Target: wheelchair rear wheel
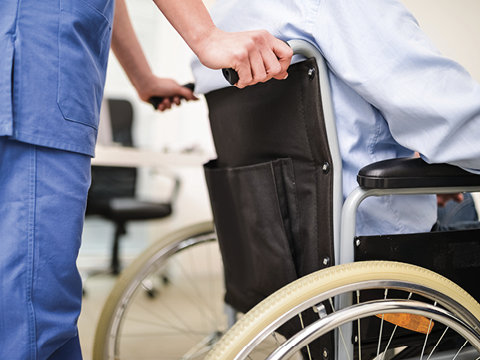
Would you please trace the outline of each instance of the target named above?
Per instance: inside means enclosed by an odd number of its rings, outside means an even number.
[[[105,304],[97,328],[94,344],[93,359],[97,360],[112,359],[202,359],[226,329],[227,323],[223,301],[224,289],[221,259],[212,222],[206,222],[188,227],[169,235],[152,245],[122,273]]]
[[[208,360],[255,359],[277,359],[297,357],[305,359],[367,360],[432,359],[480,360],[480,305],[467,293],[455,284],[434,272],[414,266],[400,263],[372,261],[337,266],[311,274],[281,289],[261,303],[240,319],[220,340],[208,356]],[[275,331],[288,320],[300,322],[305,328],[289,338],[281,340]],[[313,341],[333,330],[337,349],[321,348]],[[317,312],[316,319],[312,324],[302,324],[307,312]],[[339,307],[339,297],[352,299],[343,307]]]

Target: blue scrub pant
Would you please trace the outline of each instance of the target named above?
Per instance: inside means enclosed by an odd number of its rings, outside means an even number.
[[[0,359],[17,360],[37,360],[52,359],[73,360],[82,359],[76,323],[81,309],[82,282],[75,264],[80,246],[88,188],[90,183],[90,156],[18,142],[3,136],[0,140]]]

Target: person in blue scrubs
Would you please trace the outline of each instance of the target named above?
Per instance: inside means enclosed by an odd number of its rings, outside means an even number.
[[[109,0],[63,0],[49,1],[27,0],[1,0],[0,5],[0,359],[17,360],[42,360],[46,359],[75,360],[82,358],[76,325],[81,306],[82,284],[75,264],[80,244],[88,189],[90,184],[90,160],[94,152],[107,63],[115,14],[112,47],[142,99],[146,100],[152,96],[163,96],[167,98],[158,108],[165,110],[181,98],[194,99],[193,94],[173,81],[155,77],[148,66],[128,20],[124,0]],[[245,85],[275,76],[281,78],[286,76],[285,68],[276,57],[289,61],[290,49],[283,49],[272,36],[261,31],[238,35],[224,33],[215,27],[201,1],[155,0],[158,5],[194,51],[210,67],[234,67],[243,73],[251,72]],[[247,48],[240,56],[229,47],[231,40],[237,40]]]

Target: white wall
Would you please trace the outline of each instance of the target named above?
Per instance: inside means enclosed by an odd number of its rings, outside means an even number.
[[[163,113],[154,110],[150,105],[140,101],[123,70],[111,52],[108,66],[105,98],[128,98],[134,105],[135,115],[134,138],[136,146],[155,151],[178,151],[194,147],[212,159],[215,155],[207,118],[207,108],[203,98],[196,102],[188,102],[177,108]],[[189,63],[193,54],[155,6],[152,0],[126,0],[134,28],[152,69],[157,76],[174,78],[180,85],[193,81]],[[170,169],[182,177],[181,192],[172,216],[166,220],[132,223],[128,225],[127,234],[122,241],[125,257],[132,257],[161,235],[189,224],[211,219],[211,213],[201,163],[195,166]],[[79,260],[79,268],[86,268],[103,264],[103,257],[109,253],[109,248],[114,229],[110,223],[100,219],[88,219],[85,226]],[[164,192],[162,178],[151,176],[153,169],[141,169],[138,191],[141,197],[153,199],[161,198]],[[213,1],[205,0],[207,6]]]
[[[166,148],[176,148],[198,144],[209,151],[213,150],[206,120],[206,109],[203,102],[191,103],[174,110],[163,113],[155,112],[151,106],[139,101],[135,92],[113,54],[111,54],[109,63],[105,93],[107,97],[127,97],[135,101],[137,118],[136,119],[135,138],[137,146],[158,150]],[[135,30],[152,69],[157,76],[174,78],[181,84],[193,81],[189,65],[192,53],[180,37],[173,29],[156,7],[152,0],[126,0]]]
[[[480,82],[480,22],[477,20],[480,13],[480,1],[475,0],[400,0],[416,17],[421,27],[444,55],[453,59],[463,65],[478,82]]]
[[[149,105],[139,101],[126,76],[113,55],[109,63],[105,96],[127,98],[134,103],[136,112],[135,139],[137,146],[160,151],[164,148],[174,152],[186,147],[196,146],[213,157],[214,151],[207,119],[207,109],[203,99],[195,103],[188,103],[176,109],[163,113],[155,112]],[[477,17],[480,12],[480,0],[401,0],[404,5],[416,16],[421,26],[444,55],[453,58],[464,66],[479,83],[480,81],[480,22]],[[192,54],[183,41],[157,9],[151,0],[127,0],[134,27],[153,70],[157,75],[173,77],[180,83],[186,83],[193,80],[189,66],[190,58]],[[154,239],[163,232],[193,222],[211,217],[201,166],[175,169],[183,176],[184,184],[175,215],[168,221],[160,222],[147,228],[139,227],[132,236],[147,234],[149,239]],[[157,191],[158,186],[156,182],[144,175],[140,189],[141,193],[146,194]],[[215,0],[205,0],[207,6],[212,4]]]
[[[477,18],[480,13],[480,1],[475,0],[400,0],[416,17],[421,27],[444,55],[455,60],[465,67],[476,81],[480,83],[480,23]],[[476,201],[477,211],[480,215],[480,193],[473,194]]]

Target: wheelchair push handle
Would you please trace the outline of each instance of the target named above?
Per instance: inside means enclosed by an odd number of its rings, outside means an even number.
[[[234,85],[239,81],[239,77],[237,71],[232,68],[223,68],[222,71],[223,75],[228,82],[232,85]]]
[[[149,97],[148,102],[155,108],[153,109],[157,110],[158,106],[162,103],[165,98],[163,97],[154,96],[150,98]],[[192,91],[194,91],[195,84],[193,83],[188,83],[181,86],[188,88]]]
[[[237,71],[232,68],[223,68],[222,71],[223,75],[228,82],[232,85],[234,85],[239,81],[239,77]],[[287,45],[291,47],[291,45],[286,41],[284,41]]]

